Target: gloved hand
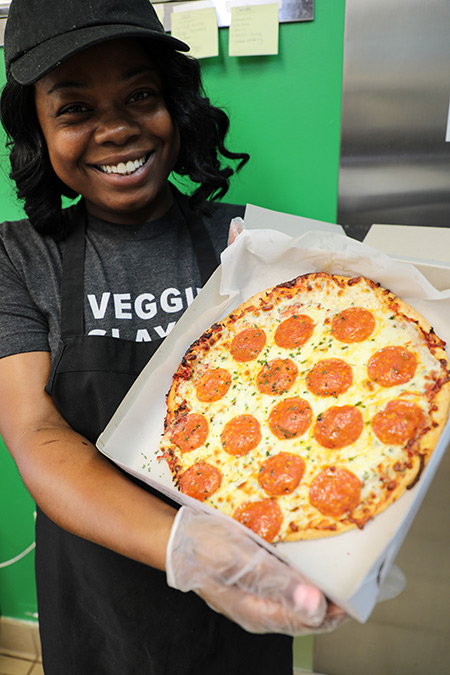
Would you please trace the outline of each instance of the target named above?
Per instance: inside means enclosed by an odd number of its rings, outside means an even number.
[[[404,589],[406,585],[406,578],[402,570],[398,566],[394,564],[390,568],[380,586],[377,597],[377,603],[397,597]]]
[[[242,218],[237,217],[237,218],[232,219],[230,224],[228,236],[228,245],[231,245],[239,234],[243,231],[243,222]]]
[[[345,613],[334,605],[328,605],[326,599],[318,589],[305,583],[300,573],[277,558],[244,533],[236,523],[207,514],[199,514],[184,505],[178,512],[173,525],[167,550],[166,567],[168,585],[185,592],[192,590],[205,600],[211,608],[226,616],[248,631],[254,633],[281,633],[293,636],[330,630],[343,620]]]

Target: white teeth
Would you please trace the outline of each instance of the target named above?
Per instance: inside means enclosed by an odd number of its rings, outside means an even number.
[[[122,162],[116,165],[100,165],[99,168],[104,172],[110,174],[112,173],[124,175],[128,175],[132,173],[142,166],[146,160],[145,156],[141,158],[133,161],[129,161],[125,163]]]

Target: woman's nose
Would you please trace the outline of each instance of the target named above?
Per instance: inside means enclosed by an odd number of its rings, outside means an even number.
[[[112,111],[101,116],[98,121],[97,127],[95,131],[95,139],[97,143],[102,144],[110,142],[119,145],[123,145],[132,138],[140,134],[140,126],[124,111]]]

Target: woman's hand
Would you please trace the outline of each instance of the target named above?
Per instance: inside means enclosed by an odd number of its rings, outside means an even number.
[[[228,236],[228,245],[231,245],[242,231],[243,229],[243,220],[240,218],[235,218],[231,221]]]
[[[207,514],[198,514],[187,507],[182,507],[178,512],[172,530],[167,551],[166,566],[168,585],[183,591],[194,591],[205,600],[211,608],[223,614],[251,633],[281,633],[293,636],[331,630],[344,619],[345,613],[334,605],[329,605],[321,592],[316,588],[307,584],[299,572],[260,546],[233,521]]]

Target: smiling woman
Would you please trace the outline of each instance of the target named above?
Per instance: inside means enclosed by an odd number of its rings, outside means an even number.
[[[88,210],[93,216],[123,224],[134,224],[161,217],[170,207],[172,195],[167,179],[179,154],[180,142],[178,130],[171,117],[164,98],[162,81],[143,44],[133,39],[119,39],[96,45],[73,57],[39,80],[35,86],[35,97],[38,120],[45,138],[51,163],[56,174],[73,191],[84,196]]]
[[[225,144],[229,123],[227,115],[204,96],[198,62],[183,53],[188,46],[167,35],[147,0],[12,0],[5,36],[6,82],[0,101],[2,121],[8,135],[12,174],[28,219],[0,225],[0,432],[37,506],[36,539],[36,575],[40,629],[45,675],[183,675],[292,673],[291,635],[331,626],[337,613],[317,590],[304,585],[301,577],[241,532],[210,517],[200,519],[186,507],[180,508],[120,471],[95,450],[95,442],[133,382],[193,297],[217,266],[220,253],[226,246],[231,218],[243,215],[242,207],[217,201],[226,194],[233,172],[245,164],[249,155],[229,151]],[[168,572],[184,565],[187,546],[190,567],[200,580],[195,593],[186,593]],[[195,188],[190,196],[182,195],[167,179],[172,172],[189,177]],[[82,196],[77,205],[62,209],[61,196]],[[266,585],[276,574],[283,583]],[[221,546],[207,544],[216,537]],[[247,570],[241,579],[235,570]]]
[[[204,94],[199,63],[174,49],[189,49],[183,43],[166,35],[159,23],[160,31],[154,31],[155,15],[150,29],[135,24],[143,18],[127,14],[130,10],[119,1],[117,5],[118,19],[125,12],[124,23],[114,28],[102,29],[101,38],[91,32],[90,22],[102,21],[102,6],[95,7],[94,17],[85,14],[84,6],[80,5],[81,23],[88,25],[86,50],[96,57],[95,46],[103,47],[117,34],[117,40],[125,45],[132,35],[133,52],[140,53],[144,61],[134,70],[122,69],[122,74],[128,78],[139,78],[147,74],[151,87],[150,92],[137,92],[129,104],[151,105],[147,98],[155,98],[159,88],[159,99],[165,105],[180,139],[179,151],[172,168],[175,173],[189,177],[196,186],[189,199],[189,206],[203,212],[210,209],[204,200],[221,198],[226,194],[234,168],[223,163],[223,159],[231,160],[240,169],[248,160],[247,153],[236,153],[226,148],[225,141],[229,126],[228,117],[221,109],[211,105]],[[61,213],[61,195],[72,198],[80,194],[57,176],[51,163],[36,110],[36,91],[43,77],[71,63],[71,54],[83,56],[84,45],[73,37],[76,32],[69,26],[69,46],[64,51],[64,42],[57,41],[55,60],[59,67],[45,67],[38,62],[34,67],[28,51],[22,58],[28,57],[23,68],[20,59],[15,61],[8,56],[14,48],[16,36],[9,31],[10,41],[5,43],[5,54],[7,62],[11,61],[11,71],[18,71],[17,80],[9,73],[2,95],[0,112],[3,125],[10,139],[12,178],[16,182],[18,198],[24,199],[24,209],[36,230],[45,233],[63,233],[70,225]],[[61,96],[63,92],[76,94],[72,105],[62,117],[87,114],[89,109],[79,97],[83,85],[87,89],[89,83],[81,81],[81,74],[75,68],[70,79],[54,83],[55,90],[47,93]],[[114,174],[119,165],[109,164],[95,167]],[[44,0],[36,0],[37,5],[45,5],[45,9],[36,8],[36,12],[51,13]],[[59,36],[60,28],[56,25],[52,29],[56,37],[66,37],[65,31]],[[119,119],[116,134],[124,131],[124,121]],[[131,159],[144,162],[151,158],[147,154]],[[146,0],[140,0],[145,11],[153,11]],[[28,20],[27,11],[22,16],[20,8],[18,13],[21,20]],[[14,19],[14,11],[10,11],[9,27]],[[55,11],[62,12],[61,6],[58,2]],[[28,40],[26,28],[22,30]],[[49,58],[44,52],[43,61]]]

